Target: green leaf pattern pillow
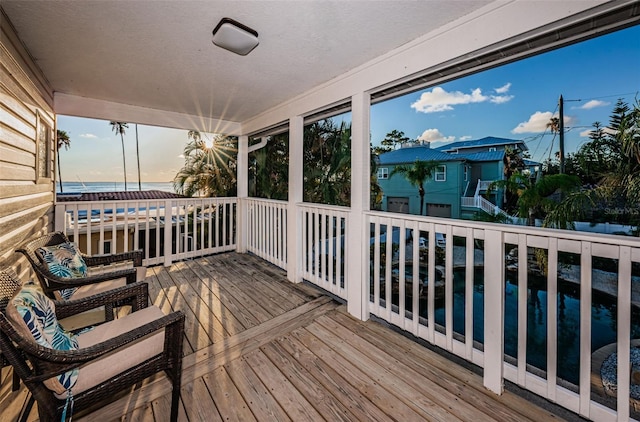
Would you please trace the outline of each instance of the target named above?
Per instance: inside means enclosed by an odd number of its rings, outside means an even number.
[[[73,334],[66,331],[59,325],[55,313],[55,304],[47,297],[39,286],[31,282],[24,285],[21,290],[12,300],[13,304],[22,318],[24,322],[38,344],[45,347],[60,350],[77,350],[78,346],[77,339]],[[68,390],[76,384],[78,373],[77,368],[57,376],[58,380],[64,389]]]
[[[87,276],[87,266],[82,256],[73,243],[63,243],[57,245],[38,248],[37,252],[41,260],[48,268],[51,273],[59,277],[66,278],[81,278]],[[60,291],[61,297],[66,300],[70,299],[76,289],[64,289]]]

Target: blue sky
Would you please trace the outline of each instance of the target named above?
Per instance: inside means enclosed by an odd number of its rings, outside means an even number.
[[[402,130],[409,138],[430,140],[433,147],[447,142],[491,136],[525,140],[534,159],[541,160],[549,156],[553,135],[545,131],[546,122],[557,112],[558,99],[562,93],[564,101],[566,152],[573,152],[585,141],[593,122],[598,121],[605,125],[618,98],[622,98],[631,105],[640,91],[640,25],[614,33],[459,79],[374,105],[371,112],[372,143],[378,144],[390,130]],[[557,138],[552,150],[557,152]]]
[[[542,161],[558,149],[558,140],[545,130],[546,123],[557,111],[558,98],[562,94],[565,100],[566,151],[573,152],[585,141],[593,122],[598,121],[605,125],[618,98],[622,98],[631,105],[640,94],[640,25],[627,29],[409,94],[373,106],[371,110],[371,140],[375,146],[392,130],[402,130],[409,138],[430,140],[433,147],[448,142],[491,136],[525,140],[533,159]],[[71,138],[71,149],[61,152],[62,181],[123,181],[121,139],[113,133],[108,121],[58,116],[58,129],[67,131]],[[183,164],[182,152],[187,140],[187,131],[138,125],[142,182],[170,182]],[[131,123],[125,137],[128,182],[137,182],[137,167],[135,159],[135,125]]]

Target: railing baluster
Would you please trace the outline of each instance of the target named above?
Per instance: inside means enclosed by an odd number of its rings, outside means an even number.
[[[484,386],[495,393],[501,394],[503,390],[504,317],[504,252],[503,233],[498,230],[487,230],[485,232],[485,240],[484,255],[485,259],[484,274],[484,365]]]
[[[517,356],[518,364],[518,377],[517,381],[520,386],[526,386],[527,356],[527,346],[528,306],[527,301],[528,297],[528,259],[527,236],[524,234],[518,234],[518,255],[517,259],[518,271],[518,348]]]
[[[473,362],[473,343],[474,339],[473,332],[473,326],[474,304],[473,306],[474,292],[475,264],[474,260],[475,256],[473,230],[472,228],[466,228],[465,253],[465,343],[466,359]]]
[[[548,238],[547,275],[547,396],[551,401],[556,401],[557,365],[557,296],[558,288],[557,284],[558,270],[558,242],[557,238]]]
[[[428,280],[427,309],[428,331],[427,340],[433,344],[435,341],[435,288],[436,272],[435,247],[436,243],[435,234],[435,227],[433,223],[429,223],[428,228]]]
[[[591,390],[591,320],[592,298],[592,253],[591,242],[581,241],[580,288],[580,376],[579,380],[580,388],[580,396],[579,413],[588,418],[590,414]]]
[[[631,331],[630,327],[631,317],[631,248],[626,246],[621,246],[619,253],[619,268],[617,300],[617,403],[618,421],[625,421],[629,420],[630,411],[629,410],[630,376],[631,369],[630,362],[630,341]]]

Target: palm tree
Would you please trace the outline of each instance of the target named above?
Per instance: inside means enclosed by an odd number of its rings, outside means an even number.
[[[544,217],[543,227],[569,228],[577,216],[575,207],[578,203],[579,198],[573,194],[579,192],[581,184],[577,176],[565,174],[559,174],[547,175],[535,180],[521,173],[515,173],[508,179],[496,181],[491,183],[487,192],[487,196],[495,189],[500,188],[512,193],[516,197],[515,210],[518,216],[527,219],[527,225],[533,226],[537,217]],[[570,206],[562,208],[560,204],[565,203]],[[559,195],[564,198],[561,202]],[[562,214],[560,210],[566,211]]]
[[[136,149],[137,161],[138,179],[139,191],[141,191],[141,179],[140,162],[138,136],[138,126],[139,125],[135,124],[136,138]]]
[[[338,126],[332,119],[325,119],[305,127],[304,132],[304,201],[309,202],[345,206],[350,206],[351,178],[351,124],[342,121]]]
[[[128,129],[128,124],[124,122],[111,121],[110,124],[113,130],[116,134],[120,134],[121,138],[122,150],[123,156],[124,178],[125,191],[127,191],[127,174],[126,167],[125,152],[123,136],[125,134],[125,130]]]
[[[63,193],[63,185],[61,176],[60,157],[59,153],[61,148],[64,147],[67,151],[70,147],[70,139],[68,133],[65,131],[58,129],[57,132],[57,149],[56,149],[58,169],[58,178],[60,185],[60,192]]]
[[[236,178],[235,173],[237,149],[237,139],[223,135],[215,135],[211,142],[207,143],[198,131],[189,131],[187,136],[190,140],[184,148],[185,164],[174,178],[174,188],[176,192],[188,196],[204,196],[209,197],[234,195],[236,191]]]
[[[399,165],[395,167],[389,175],[389,178],[396,174],[400,174],[404,175],[408,182],[412,185],[418,187],[418,191],[420,196],[420,215],[423,215],[425,191],[424,184],[428,179],[432,177],[434,172],[441,163],[431,160],[427,161],[421,160],[417,160],[411,165]]]
[[[640,200],[640,100],[638,100],[632,109],[623,101],[619,100],[610,119],[609,132],[606,137],[611,145],[616,146],[612,148],[613,166],[603,177],[602,186],[609,189],[612,194],[626,201],[629,206],[636,207]]]

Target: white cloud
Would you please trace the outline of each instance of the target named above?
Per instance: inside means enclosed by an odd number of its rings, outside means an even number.
[[[501,87],[495,89],[495,92],[499,94],[504,94],[508,92],[511,86],[511,83],[509,82],[507,83]]]
[[[184,159],[185,158],[184,154],[180,154],[179,153],[178,158]]]
[[[86,133],[84,134],[80,134],[79,137],[81,138],[92,139],[96,139],[99,138],[95,135],[90,133]]]
[[[580,135],[582,137],[589,137],[593,131],[591,130],[587,130],[580,132],[579,136]]]
[[[528,133],[540,133],[547,130],[547,125],[553,117],[558,117],[558,113],[544,112],[538,111],[531,115],[528,121],[519,123],[511,132],[515,134]],[[575,120],[573,117],[565,115],[564,118],[564,125],[567,126],[571,125]]]
[[[463,136],[459,138],[460,141],[464,141],[472,139],[474,137],[467,135]]]
[[[504,96],[491,96],[490,98],[490,102],[496,104],[500,104],[505,103],[509,101],[515,97],[511,95],[506,95]]]
[[[439,112],[453,110],[453,105],[476,103],[480,103],[488,101],[499,104],[512,100],[513,96],[486,95],[482,94],[482,90],[479,88],[473,89],[469,95],[459,91],[448,92],[440,87],[436,87],[429,91],[423,92],[418,100],[411,104],[412,108],[419,112],[428,113]]]
[[[455,140],[455,136],[451,136],[445,137],[438,129],[432,128],[434,129],[427,129],[417,138],[419,141],[436,142],[450,142]]]
[[[597,100],[590,100],[579,108],[581,109],[588,110],[599,107],[607,106],[611,103]]]

